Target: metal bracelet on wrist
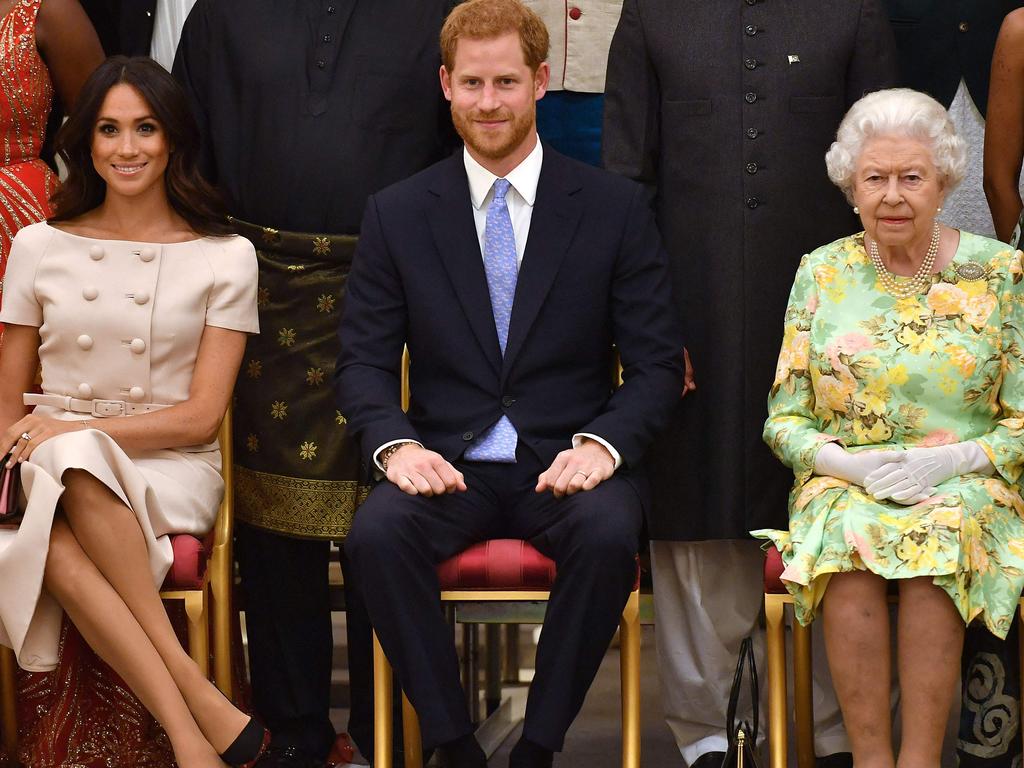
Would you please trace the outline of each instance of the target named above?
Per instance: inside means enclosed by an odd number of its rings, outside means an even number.
[[[379,457],[380,463],[384,471],[387,472],[388,463],[391,458],[401,447],[412,444],[416,444],[411,441],[403,441],[389,446],[382,451]]]

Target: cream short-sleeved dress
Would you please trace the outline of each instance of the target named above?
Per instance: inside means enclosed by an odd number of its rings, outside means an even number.
[[[207,325],[258,334],[256,254],[250,242],[242,237],[206,238],[171,244],[98,240],[70,234],[43,222],[21,229],[13,242],[5,284],[0,322],[39,328],[42,392],[80,399],[102,399],[174,405],[187,399],[203,329]],[[172,561],[169,533],[203,534],[212,527],[223,492],[218,446],[127,452],[100,430],[85,429],[57,436],[40,444],[22,468],[24,518],[18,530],[0,530],[0,643],[13,648],[23,669],[46,672],[56,666],[62,609],[42,586],[52,520],[63,489],[61,479],[66,469],[84,469],[103,482],[136,513],[147,543],[154,584],[161,585]],[[35,414],[76,421],[96,417],[38,404]]]

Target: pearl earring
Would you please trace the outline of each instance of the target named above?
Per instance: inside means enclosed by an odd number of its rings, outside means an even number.
[[[853,207],[853,211],[855,214],[859,214],[860,212],[859,207],[855,206]]]
[[[937,215],[941,214],[942,210],[943,210],[941,206],[939,206],[936,211],[936,215]]]

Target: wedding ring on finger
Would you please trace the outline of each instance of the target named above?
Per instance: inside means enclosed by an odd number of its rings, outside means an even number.
[[[28,432],[24,432],[20,435],[20,439],[21,439],[27,442],[31,441],[32,437]]]
[[[577,474],[582,475],[586,478],[589,477],[589,473],[585,472],[581,470],[577,470],[574,474]]]

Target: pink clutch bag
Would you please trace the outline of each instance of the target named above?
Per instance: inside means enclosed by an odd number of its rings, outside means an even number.
[[[16,465],[12,468],[8,469],[6,465],[9,456],[4,456],[0,465],[0,528],[6,528],[17,527],[20,522],[21,514],[18,510],[18,504],[20,489],[20,465]]]

